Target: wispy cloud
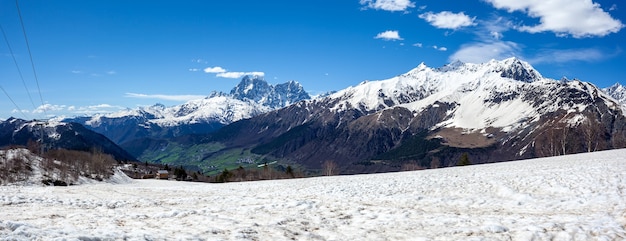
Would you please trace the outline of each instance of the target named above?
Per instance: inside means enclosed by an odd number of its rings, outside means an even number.
[[[433,48],[440,51],[446,51],[449,50],[445,47],[443,47],[435,45],[434,44]]]
[[[222,72],[224,73],[220,73],[216,74],[217,77],[228,78],[233,78],[237,79],[247,75],[263,77],[266,74],[263,72]]]
[[[58,111],[61,111],[65,109],[66,107],[66,105],[55,105],[46,103],[37,107],[36,109],[31,112],[36,113],[38,113],[36,114],[42,113]]]
[[[450,29],[454,30],[469,26],[475,25],[474,21],[475,17],[472,18],[462,12],[458,13],[453,13],[448,11],[438,12],[440,13],[427,12],[419,15],[419,17],[423,19],[435,27],[443,29]]]
[[[113,70],[109,70],[111,71],[107,71],[106,74],[110,75],[114,75],[118,73],[117,72]]]
[[[79,74],[84,73],[82,71],[78,70],[71,70],[71,73],[75,74]]]
[[[401,38],[398,31],[394,30],[387,30],[387,31],[379,33],[373,38],[378,39],[382,39],[388,41],[404,40]]]
[[[407,11],[407,9],[415,7],[415,4],[409,0],[360,0],[360,5],[366,5],[362,8],[366,9],[369,8],[378,10],[393,11],[391,12],[398,11]]]
[[[216,74],[216,77],[227,78],[240,78],[247,75],[263,77],[266,73],[258,71],[246,72],[242,72],[228,71],[225,69],[221,67],[217,66],[214,67],[208,67],[203,70],[206,73]],[[191,71],[195,71],[198,69],[188,69]]]
[[[534,33],[550,31],[555,33],[559,36],[566,36],[570,35],[576,38],[591,37],[600,37],[619,32],[624,26],[621,21],[612,17],[600,7],[600,5],[589,0],[563,0],[541,1],[497,0],[484,0],[492,4],[495,8],[504,9],[510,12],[519,11],[525,13],[530,17],[539,19],[539,24],[532,26],[523,25],[515,27],[520,31]]]
[[[206,60],[199,58],[195,59],[192,59],[191,62],[203,64],[207,64],[208,62]]]
[[[520,48],[518,44],[513,42],[507,41],[496,41],[492,42],[478,42],[466,44],[461,46],[462,47],[448,58],[450,62],[457,60],[468,63],[483,63],[493,59],[499,60],[513,56],[519,56]]]
[[[423,44],[421,43],[415,43],[411,45],[413,46],[421,48],[423,47]]]
[[[197,68],[196,68],[189,68],[188,70],[191,72],[197,72],[201,70]]]
[[[110,112],[120,110],[124,107],[107,104],[100,104],[96,105],[84,106],[77,107],[72,105],[68,106],[69,105],[47,104],[41,105],[32,111],[32,113],[40,114],[41,113],[46,113],[51,116],[55,116],[58,113],[65,113],[69,112],[75,114],[90,114]]]
[[[597,61],[602,60],[611,56],[611,54],[607,54],[598,49],[592,48],[588,48],[584,49],[570,49],[558,50],[552,49],[548,50],[544,50],[540,52],[535,56],[528,59],[529,62],[534,64],[547,63],[562,63],[574,61],[593,62]]]
[[[204,98],[206,96],[198,95],[176,95],[154,94],[150,94],[130,93],[125,93],[125,97],[130,98],[151,99],[155,99],[173,101],[187,101],[191,100]]]

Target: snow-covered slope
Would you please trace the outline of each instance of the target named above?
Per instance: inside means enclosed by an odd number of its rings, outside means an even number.
[[[45,182],[51,185],[55,181],[73,185],[89,184],[98,183],[94,178],[105,178],[99,180],[111,183],[131,183],[134,181],[121,171],[117,169],[111,171],[112,175],[106,175],[90,173],[87,172],[90,168],[85,165],[78,167],[77,163],[82,162],[88,162],[91,160],[75,160],[71,161],[73,166],[69,167],[66,159],[62,161],[56,159],[44,158],[33,153],[27,149],[21,148],[8,149],[0,150],[0,163],[3,167],[0,170],[0,185],[6,185],[22,187],[25,186],[43,186]],[[70,173],[76,171],[81,167],[83,172],[79,175],[74,175]]]
[[[0,187],[0,239],[9,240],[322,240],[626,240],[626,150],[609,151],[502,163],[421,171],[239,183],[209,184],[153,180],[139,180],[130,185],[97,184],[66,187]]]

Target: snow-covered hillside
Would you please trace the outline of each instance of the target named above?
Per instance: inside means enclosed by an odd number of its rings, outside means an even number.
[[[66,187],[0,187],[0,240],[46,240],[57,239],[82,240],[368,240],[626,240],[626,149],[600,152],[502,163],[409,172],[220,184],[212,184],[151,180],[140,180],[132,184],[95,184]]]

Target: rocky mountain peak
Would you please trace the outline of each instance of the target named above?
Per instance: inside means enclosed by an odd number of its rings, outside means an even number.
[[[604,92],[613,98],[617,100],[620,104],[625,105],[626,105],[626,87],[625,87],[619,83],[617,83],[609,87],[602,89]]]
[[[501,77],[508,78],[524,82],[530,83],[542,79],[542,76],[528,63],[517,58],[513,57],[513,58],[506,59],[498,62],[495,67],[495,71],[500,73]]]
[[[266,82],[263,78],[256,76],[253,77],[245,76],[238,85],[231,90],[230,95],[239,100],[251,100],[265,106],[273,108],[279,108],[303,100],[310,99],[310,96],[298,82],[292,80],[282,84],[272,85]]]

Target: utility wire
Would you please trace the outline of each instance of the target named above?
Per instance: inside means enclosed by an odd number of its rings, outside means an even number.
[[[0,88],[5,94],[14,105],[24,117],[25,119],[29,119],[26,115],[25,113],[16,103],[10,96],[2,86],[0,86]]]
[[[22,28],[28,51],[34,76],[36,82],[39,95],[42,104],[42,108],[44,112],[45,115],[47,116],[46,110],[44,104],[43,98],[41,92],[39,83],[37,75],[35,70],[35,66],[30,48],[28,39],[23,21],[23,20],[19,6],[18,0],[15,1],[18,14]]]
[[[27,86],[22,73],[20,69],[17,61],[11,47],[5,32],[1,24],[0,26],[0,30],[1,30],[5,41],[7,45],[16,67],[19,74],[19,76],[25,88],[31,103],[32,104],[34,109],[36,109],[36,107],[33,100],[29,90]]]

